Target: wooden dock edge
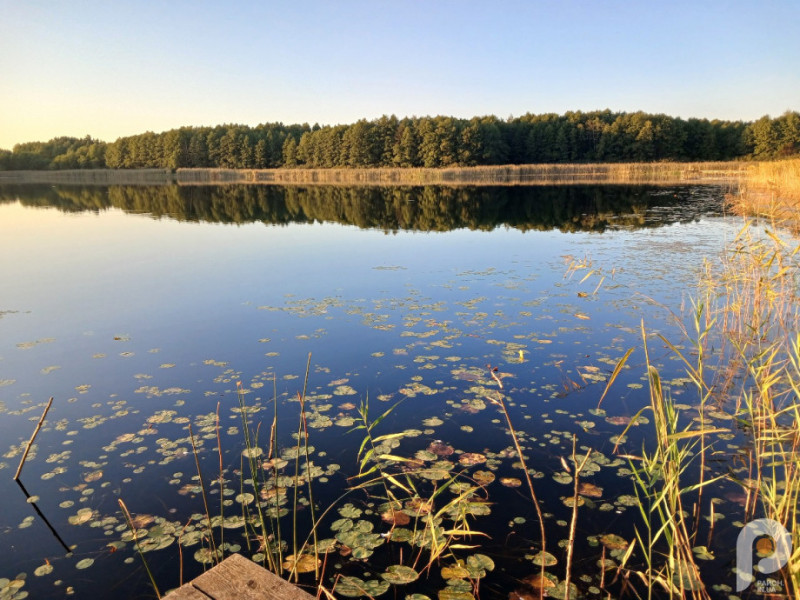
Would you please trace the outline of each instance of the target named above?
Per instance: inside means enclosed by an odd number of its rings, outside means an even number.
[[[226,558],[222,562],[193,580],[168,594],[163,600],[315,600],[315,597],[311,595],[241,555],[235,554]]]

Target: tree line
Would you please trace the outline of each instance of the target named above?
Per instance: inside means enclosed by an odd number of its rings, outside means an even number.
[[[0,170],[102,168],[124,169],[145,168],[245,168],[249,169],[298,168],[435,167],[580,162],[715,161],[723,160],[781,158],[800,154],[800,113],[788,111],[776,119],[765,116],[754,122],[678,118],[660,114],[601,111],[530,115],[503,120],[493,116],[460,119],[446,116],[403,118],[385,116],[369,121],[362,119],[353,124],[330,126],[289,125],[270,123],[251,126],[230,124],[211,127],[184,127],[160,133],[146,132],[107,143],[91,138],[59,137],[49,141],[18,144],[10,151],[0,149]]]

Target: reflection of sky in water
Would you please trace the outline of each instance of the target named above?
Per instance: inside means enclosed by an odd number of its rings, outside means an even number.
[[[608,431],[620,432],[599,420],[604,435],[582,433],[569,413],[594,407],[603,385],[590,383],[581,393],[572,393],[587,365],[609,372],[615,360],[637,342],[640,318],[651,328],[675,334],[662,310],[651,308],[651,300],[677,310],[692,292],[705,256],[713,259],[739,226],[718,216],[651,229],[598,233],[522,232],[515,230],[387,233],[334,224],[275,226],[182,223],[116,211],[72,214],[8,204],[0,206],[0,312],[0,398],[12,412],[56,397],[48,425],[64,419],[62,431],[46,427],[39,439],[40,454],[27,465],[23,479],[31,493],[49,492],[67,499],[57,488],[74,486],[95,462],[108,462],[108,485],[66,511],[44,501],[53,520],[75,537],[79,532],[64,522],[81,505],[112,512],[116,495],[145,504],[142,488],[123,480],[131,474],[108,457],[100,461],[101,448],[122,433],[136,430],[156,410],[168,408],[190,416],[214,411],[217,399],[233,402],[230,392],[237,377],[247,382],[265,372],[277,372],[279,393],[297,393],[308,352],[312,353],[311,393],[331,392],[328,382],[346,377],[358,396],[334,397],[334,402],[391,394],[395,400],[415,378],[440,393],[409,398],[398,409],[393,427],[421,427],[420,420],[437,414],[447,417],[434,436],[459,443],[462,450],[500,449],[507,444],[499,424],[483,430],[473,449],[460,425],[486,428],[486,419],[452,409],[469,394],[470,381],[453,378],[453,368],[483,369],[490,363],[509,375],[507,386],[521,430],[576,430],[590,444],[609,452]],[[58,552],[46,538],[39,553],[28,554],[15,527],[31,511],[7,481],[1,489],[15,501],[2,518],[0,544],[13,546],[0,577],[31,570]],[[630,415],[643,405],[641,357],[637,352],[604,406],[610,413]],[[2,451],[27,439],[41,408],[19,415],[3,414],[0,429]],[[153,468],[156,479],[137,478],[159,499],[161,509],[174,503],[174,490],[164,483],[173,471],[192,471],[186,460],[178,467]],[[352,460],[343,449],[340,427],[313,432],[321,446],[331,443],[331,456]],[[71,451],[65,475],[43,482],[39,477],[52,467],[43,459],[64,449]],[[589,258],[601,273],[579,283],[587,269],[565,279],[566,257]],[[120,399],[139,414],[121,415],[90,430],[79,419],[112,416]],[[141,386],[178,387],[191,392],[147,398]],[[544,457],[564,454],[562,443],[542,442]],[[104,542],[82,540],[78,559],[89,555]],[[271,398],[270,382],[252,395]],[[39,526],[23,530],[26,535],[47,536]],[[566,396],[564,414],[555,412],[559,395]],[[9,477],[19,458],[4,459]],[[226,368],[203,364],[210,359],[228,363]],[[103,578],[91,568],[81,576]],[[237,424],[225,414],[223,428]],[[591,294],[604,275],[599,294]]]

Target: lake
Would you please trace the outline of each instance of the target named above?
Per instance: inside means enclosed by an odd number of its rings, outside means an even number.
[[[698,400],[679,362],[654,334],[685,344],[674,315],[687,315],[707,257],[712,263],[742,224],[723,212],[723,188],[708,186],[640,187],[418,187],[102,186],[0,186],[0,436],[3,508],[0,518],[0,592],[3,598],[142,598],[155,596],[118,499],[131,511],[140,548],[162,592],[207,569],[217,547],[265,561],[264,544],[287,543],[281,561],[308,539],[312,518],[320,520],[317,543],[326,550],[323,583],[344,596],[357,596],[359,580],[374,597],[390,586],[379,575],[394,564],[412,568],[422,577],[403,586],[408,571],[394,568],[396,592],[465,599],[478,578],[481,598],[506,598],[535,567],[540,538],[536,511],[498,398],[506,404],[545,517],[548,550],[559,562],[547,571],[563,580],[564,540],[569,535],[573,435],[581,458],[591,448],[577,520],[573,582],[592,597],[604,576],[596,561],[621,559],[639,513],[626,452],[635,454],[653,438],[645,415],[620,439],[631,418],[650,402],[640,324],[649,332],[650,352],[674,398],[688,409]],[[704,562],[710,580],[729,583],[735,532],[719,528],[709,546],[717,558]],[[455,546],[423,573],[431,548],[465,525],[482,534],[452,540]],[[55,400],[16,485],[12,479],[26,444],[50,396]],[[365,472],[382,456],[383,482],[344,493],[379,474],[357,476],[366,452]],[[362,449],[361,406],[372,422],[391,408]],[[737,519],[738,501],[719,498],[716,513]],[[260,515],[282,533],[266,541],[265,530],[248,528]],[[614,368],[630,347],[633,352],[597,408]],[[389,505],[389,496],[406,497],[411,489],[418,500]],[[216,539],[208,541],[205,496]],[[254,497],[251,464],[260,480]],[[300,584],[313,583],[313,573],[301,575]]]

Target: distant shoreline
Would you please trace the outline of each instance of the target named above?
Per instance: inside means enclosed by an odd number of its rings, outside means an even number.
[[[163,169],[87,169],[48,171],[0,171],[0,184],[144,185],[207,185],[230,184],[273,185],[367,185],[386,186],[409,185],[508,185],[523,186],[573,184],[644,184],[667,185],[682,183],[711,184],[731,184],[745,180],[758,164],[756,162],[676,162],[514,165],[442,168],[341,168],[319,169],[293,168],[265,169],[221,169],[215,168]]]

